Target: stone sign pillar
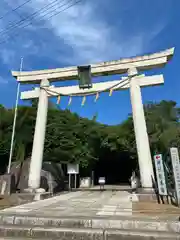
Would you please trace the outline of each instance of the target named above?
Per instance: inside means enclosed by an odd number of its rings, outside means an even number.
[[[128,74],[131,79],[130,80],[130,94],[132,109],[134,127],[136,142],[138,157],[139,166],[140,172],[141,183],[143,188],[152,188],[153,184],[152,183],[152,178],[154,178],[153,168],[150,149],[147,131],[144,112],[141,94],[141,90],[139,85],[137,79],[136,80],[137,71],[134,67],[133,69],[129,69]]]
[[[36,121],[34,137],[32,152],[32,155],[30,164],[29,177],[28,184],[28,188],[34,190],[39,188],[40,187],[41,167],[42,169],[43,154],[45,137],[46,127],[47,118],[48,106],[48,96],[47,92],[43,88],[43,87],[47,87],[49,86],[49,82],[47,79],[43,79],[45,80],[42,80],[40,86],[40,90],[38,106]]]

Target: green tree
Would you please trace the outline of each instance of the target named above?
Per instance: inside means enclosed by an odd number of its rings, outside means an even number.
[[[78,115],[67,110],[63,111],[61,109],[57,109],[54,104],[49,104],[44,156],[44,160],[67,163],[70,162],[76,162],[80,163],[81,168],[90,171],[96,163],[107,156],[121,160],[125,158],[129,165],[130,164],[137,165],[137,158],[135,138],[133,123],[131,115],[121,124],[114,126],[108,126],[97,122],[95,117],[91,120],[79,117]],[[173,101],[162,101],[159,103],[148,102],[144,107],[152,155],[155,152],[159,152],[166,153],[169,147],[174,146],[179,146],[180,142],[180,110]],[[37,100],[30,106],[20,106],[18,109],[18,113],[15,138],[14,147],[13,161],[22,161],[31,155],[36,116],[37,106]],[[1,168],[1,172],[3,172],[8,162],[11,137],[14,113],[14,109],[6,109],[4,106],[0,105],[0,146]]]

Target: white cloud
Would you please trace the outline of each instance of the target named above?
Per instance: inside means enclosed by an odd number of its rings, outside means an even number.
[[[64,43],[73,49],[74,54],[72,58],[72,56],[66,56],[65,60],[71,62],[82,62],[103,61],[111,59],[116,58],[139,54],[143,51],[141,42],[142,42],[141,38],[133,35],[129,41],[123,40],[123,29],[115,29],[118,33],[114,32],[114,27],[109,26],[106,22],[106,15],[104,18],[100,18],[94,8],[93,1],[86,1],[81,4],[78,4],[64,12],[61,12],[57,17],[49,19],[49,15],[44,18],[47,20],[47,24],[48,28],[53,30],[54,34],[60,38],[58,39],[63,39]],[[47,4],[47,0],[34,0],[31,6],[35,9],[43,7]],[[43,16],[42,12],[39,16]]]
[[[159,32],[159,27],[155,26],[152,31],[146,32],[138,32],[138,28],[135,35],[132,35],[126,28],[125,24],[117,25],[109,24],[107,20],[108,13],[104,7],[102,14],[98,14],[97,1],[88,0],[74,6],[54,17],[49,20],[49,15],[43,16],[45,12],[41,11],[37,17],[34,24],[20,31],[20,35],[16,40],[10,38],[8,44],[0,46],[0,57],[4,64],[8,65],[9,68],[14,68],[19,66],[20,57],[22,56],[30,62],[26,62],[26,66],[31,65],[31,61],[35,58],[51,61],[51,60],[63,63],[66,65],[71,65],[117,59],[124,57],[128,57],[144,53],[144,51],[148,51],[147,46]],[[52,0],[32,0],[29,4],[24,6],[19,14],[23,16],[30,14],[44,7],[49,3],[55,2]],[[50,13],[52,10],[61,11],[60,5],[70,0],[64,0],[53,8],[48,10]],[[19,0],[16,2],[16,6],[22,2]],[[7,26],[7,22],[5,22],[3,26]]]

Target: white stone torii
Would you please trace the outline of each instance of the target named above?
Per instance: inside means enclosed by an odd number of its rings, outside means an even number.
[[[91,65],[91,70],[92,76],[98,76],[120,74],[128,73],[130,81],[126,81],[125,77],[122,80],[98,83],[94,84],[92,88],[83,90],[77,86],[59,87],[50,86],[50,82],[69,80],[77,79],[78,74],[77,67],[73,67],[56,69],[45,70],[25,72],[26,71],[18,72],[12,71],[12,75],[21,83],[40,83],[40,87],[30,91],[21,92],[21,99],[27,100],[28,99],[39,98],[34,137],[28,184],[29,189],[36,191],[40,186],[40,177],[42,165],[44,145],[48,106],[48,97],[61,95],[86,94],[99,92],[111,88],[114,90],[121,90],[129,88],[132,107],[132,111],[135,133],[141,181],[143,188],[152,188],[152,178],[154,178],[153,168],[149,143],[145,119],[140,87],[159,85],[164,83],[163,75],[147,76],[142,75],[137,77],[138,72],[164,66],[174,54],[174,48],[172,48],[162,52],[144,56],[131,58]]]

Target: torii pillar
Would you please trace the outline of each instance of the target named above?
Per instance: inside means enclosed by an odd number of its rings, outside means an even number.
[[[148,190],[152,188],[153,186],[154,173],[149,142],[146,124],[143,105],[142,101],[141,90],[139,83],[136,80],[136,76],[138,73],[136,68],[132,68],[128,70],[128,76],[131,78],[130,83],[130,96],[132,108],[132,112],[133,120],[135,135],[137,151],[138,159],[140,174],[141,184],[143,188]]]
[[[36,121],[34,137],[33,144],[31,159],[29,172],[28,187],[30,189],[35,190],[33,189],[38,189],[40,186],[42,164],[43,158],[44,146],[46,127],[47,118],[48,106],[48,96],[47,92],[42,88],[47,87],[49,87],[49,80],[45,79],[41,81],[40,85],[41,89],[40,89],[38,105]]]

